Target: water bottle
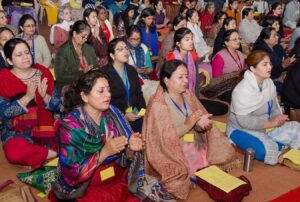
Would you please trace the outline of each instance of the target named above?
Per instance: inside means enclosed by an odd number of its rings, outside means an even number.
[[[244,171],[249,172],[251,172],[253,168],[254,159],[255,151],[254,149],[250,148],[248,148],[245,153],[244,160],[244,165],[243,167]]]

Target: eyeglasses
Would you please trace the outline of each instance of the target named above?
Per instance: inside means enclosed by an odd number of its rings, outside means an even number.
[[[83,40],[87,40],[88,38],[88,36],[83,36],[79,34],[78,34],[82,39]]]
[[[126,46],[122,47],[121,47],[114,49],[118,52],[121,52],[125,50],[129,51],[128,50],[128,47]]]
[[[230,39],[230,41],[235,41],[233,42],[240,41],[243,39],[239,37],[239,38]]]
[[[30,24],[32,25],[25,25],[22,27],[29,28],[33,28],[37,26],[34,24]]]
[[[141,41],[141,38],[129,38],[128,40],[134,42],[132,41],[139,42]]]

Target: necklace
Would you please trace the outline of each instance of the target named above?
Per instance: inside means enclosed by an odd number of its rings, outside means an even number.
[[[31,73],[31,75],[29,77],[25,78],[24,78],[21,76],[16,72],[12,69],[11,72],[18,78],[23,81],[26,81],[32,79],[35,75],[37,70],[33,72],[33,75],[32,72],[34,70],[30,69]]]

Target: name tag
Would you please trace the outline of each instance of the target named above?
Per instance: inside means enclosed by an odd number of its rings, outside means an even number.
[[[190,133],[188,133],[183,136],[183,141],[186,142],[194,142],[194,134]]]
[[[104,181],[110,178],[115,176],[115,174],[114,167],[112,166],[110,167],[109,167],[104,170],[100,171],[100,180],[103,181]]]
[[[126,109],[126,113],[132,113],[133,111],[132,107],[133,106],[129,107]]]

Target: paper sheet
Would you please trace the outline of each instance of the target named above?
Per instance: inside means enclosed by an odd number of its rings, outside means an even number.
[[[210,166],[210,167],[203,169],[195,173],[195,175],[202,179],[219,188],[227,193],[229,193],[229,192],[243,184],[247,184],[245,182],[223,171],[216,166]]]
[[[144,116],[146,111],[146,109],[145,108],[141,108],[141,109],[138,114],[140,116]]]
[[[58,162],[59,158],[56,158],[52,160],[47,163],[46,166],[55,167],[59,166],[58,165]]]
[[[216,126],[222,133],[226,133],[226,123],[221,122],[217,121],[214,120],[213,122]]]
[[[190,133],[186,134],[183,136],[183,141],[186,142],[194,142],[194,134]]]
[[[292,149],[290,151],[286,152],[283,156],[283,158],[286,158],[290,160],[294,163],[298,165],[300,165],[300,150]]]
[[[104,170],[100,171],[100,180],[103,181],[112,177],[115,176],[114,167],[112,166],[108,168],[107,168]]]

